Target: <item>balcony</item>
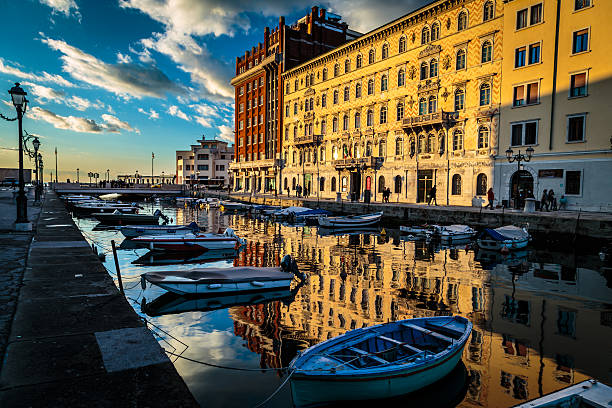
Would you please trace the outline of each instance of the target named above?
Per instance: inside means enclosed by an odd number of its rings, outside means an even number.
[[[294,139],[294,143],[296,146],[319,143],[322,139],[322,135],[316,135],[312,134],[314,135],[310,135],[295,137]]]
[[[404,129],[408,129],[428,127],[451,127],[458,119],[458,112],[446,112],[442,111],[429,114],[422,115],[404,118],[402,122],[402,126]]]
[[[259,169],[263,169],[272,167],[276,164],[274,159],[260,159],[262,160],[244,161],[238,162],[232,161],[234,162],[229,162],[229,170],[232,171],[248,170]]]
[[[332,160],[332,165],[337,169],[351,169],[364,168],[375,167],[378,162],[382,162],[382,158],[371,156],[368,157],[356,158],[348,158],[337,160]]]
[[[231,85],[236,86],[240,83],[261,71],[266,65],[277,64],[281,62],[282,58],[282,54],[276,53],[265,58],[260,64],[256,65],[242,73],[234,77],[231,81]]]

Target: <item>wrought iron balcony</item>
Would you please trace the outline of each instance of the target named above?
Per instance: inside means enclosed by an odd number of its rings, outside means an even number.
[[[332,160],[332,165],[337,169],[366,168],[375,167],[377,163],[382,159],[374,156],[367,156],[369,157],[353,158],[348,158],[336,160]]]
[[[295,137],[294,139],[294,143],[297,147],[297,145],[316,144],[319,143],[322,139],[322,135],[316,135],[312,134],[314,135],[310,135]]]
[[[441,111],[437,112],[428,114],[409,117],[403,119],[402,124],[403,128],[410,128],[430,126],[441,126],[448,127],[453,125],[458,119],[458,112],[447,112]]]

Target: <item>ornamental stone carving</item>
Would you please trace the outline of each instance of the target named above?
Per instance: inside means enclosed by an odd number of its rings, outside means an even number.
[[[419,58],[425,58],[431,55],[440,53],[441,51],[441,46],[436,44],[429,44],[428,46],[419,53]]]

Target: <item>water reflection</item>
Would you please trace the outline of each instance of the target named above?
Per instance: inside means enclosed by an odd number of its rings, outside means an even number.
[[[495,253],[475,252],[466,244],[443,248],[432,242],[403,240],[394,230],[378,230],[356,235],[322,233],[316,227],[283,225],[239,215],[225,215],[213,209],[209,212],[164,208],[163,212],[184,225],[194,220],[211,232],[231,227],[249,242],[235,258],[186,259],[187,264],[170,266],[172,262],[183,260],[147,255],[147,249],[120,250],[120,262],[128,297],[139,314],[142,298],[155,299],[165,292],[154,287],[141,291],[137,278],[144,271],[199,266],[229,267],[233,265],[274,266],[287,252],[295,257],[301,270],[309,275],[308,282],[296,292],[294,302],[260,300],[255,305],[235,306],[221,302],[218,310],[213,306],[176,308],[177,314],[162,314],[147,318],[169,335],[158,332],[159,340],[179,350],[181,341],[186,344],[185,356],[224,365],[257,368],[285,367],[299,350],[352,329],[405,318],[458,314],[469,318],[474,324],[473,334],[464,352],[464,388],[454,405],[508,407],[591,377],[607,382],[612,380],[612,350],[609,344],[612,332],[612,292],[601,262],[595,255],[558,253],[543,249],[522,251],[505,256]],[[178,359],[175,365],[202,406],[250,406],[271,394],[284,378],[276,371],[238,373],[204,367]],[[108,249],[110,239],[121,240],[117,231],[92,231],[95,222],[81,219],[80,226],[91,240]],[[291,407],[290,390],[284,389],[271,401],[270,406]],[[419,404],[410,398],[390,405]],[[107,268],[114,273],[113,257],[108,257]],[[443,385],[445,393],[451,385]]]

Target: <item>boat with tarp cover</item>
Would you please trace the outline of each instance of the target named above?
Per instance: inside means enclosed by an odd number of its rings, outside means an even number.
[[[319,217],[318,220],[320,226],[330,228],[336,228],[359,227],[368,226],[376,224],[380,221],[383,215],[383,212],[379,212],[375,213],[360,215],[355,215],[331,217]]]
[[[530,235],[525,228],[515,227],[517,226],[509,225],[493,229],[485,229],[478,239],[477,241],[479,248],[487,250],[497,251],[504,250],[515,250],[525,248],[531,239]]]
[[[210,250],[214,250],[238,248],[246,243],[246,240],[239,238],[231,228],[227,228],[223,234],[207,233],[196,233],[170,234],[143,236],[133,238],[132,241],[140,244],[152,250],[162,250],[184,252],[201,252]]]
[[[357,401],[390,398],[410,393],[438,381],[452,371],[461,359],[462,352],[472,330],[472,323],[462,316],[445,316],[410,319],[353,330],[318,344],[302,352],[290,363],[292,396],[295,406],[305,406],[344,401]]]

